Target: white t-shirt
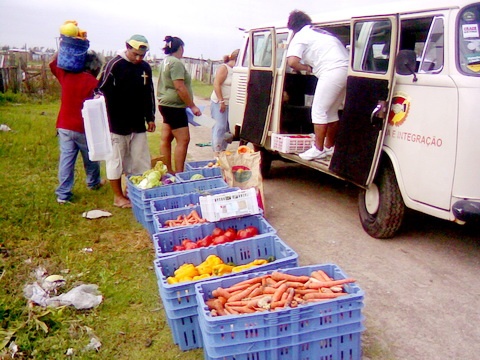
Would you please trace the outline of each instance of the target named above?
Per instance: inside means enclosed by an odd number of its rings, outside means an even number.
[[[301,59],[303,63],[312,67],[313,74],[318,77],[326,71],[342,67],[348,67],[349,57],[348,51],[342,43],[334,36],[329,34],[316,31],[307,25],[302,28],[299,32],[295,34],[290,43],[287,52],[287,57],[291,56],[295,56]]]

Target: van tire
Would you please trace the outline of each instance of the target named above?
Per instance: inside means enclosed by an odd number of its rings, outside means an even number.
[[[382,162],[374,182],[370,186],[368,190],[362,189],[359,194],[358,203],[360,220],[363,228],[369,235],[375,238],[382,239],[392,238],[400,228],[405,214],[405,207],[392,165],[389,163]]]

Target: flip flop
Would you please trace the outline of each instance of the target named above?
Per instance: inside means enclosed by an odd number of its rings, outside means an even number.
[[[132,204],[130,203],[126,203],[119,205],[118,205],[114,203],[113,205],[116,207],[123,208],[121,209],[128,208],[132,208]]]

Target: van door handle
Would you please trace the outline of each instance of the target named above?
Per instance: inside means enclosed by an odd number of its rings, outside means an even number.
[[[373,111],[372,111],[370,120],[372,125],[374,122],[374,118],[386,119],[386,101],[381,100],[379,101],[378,101],[377,105]]]

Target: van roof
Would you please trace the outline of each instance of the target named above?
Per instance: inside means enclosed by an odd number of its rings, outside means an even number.
[[[329,11],[325,11],[317,13],[309,13],[313,23],[332,22],[339,22],[348,21],[353,17],[369,16],[387,14],[392,14],[396,13],[405,14],[444,9],[450,9],[459,8],[476,3],[471,0],[413,0],[411,1],[404,1],[386,2],[376,5],[361,5],[340,10]],[[269,27],[273,26],[277,28],[286,28],[288,15],[287,13],[284,20],[257,27]]]

